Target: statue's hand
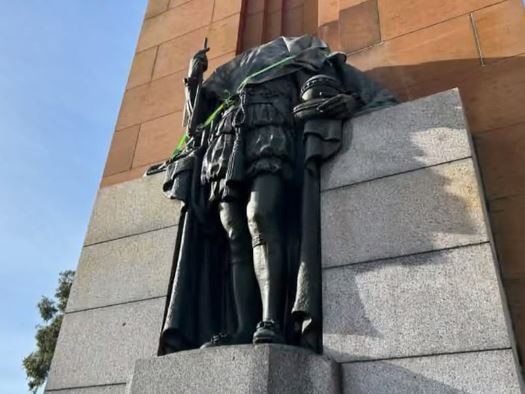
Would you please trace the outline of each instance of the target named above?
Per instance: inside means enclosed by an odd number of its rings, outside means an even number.
[[[209,51],[209,48],[205,48],[198,51],[193,57],[190,62],[190,70],[188,75],[190,78],[194,78],[198,76],[207,70],[208,66],[207,52]]]
[[[317,107],[317,111],[324,116],[331,117],[338,119],[347,119],[351,117],[356,111],[359,105],[357,100],[354,96],[347,94],[339,94],[325,101]]]

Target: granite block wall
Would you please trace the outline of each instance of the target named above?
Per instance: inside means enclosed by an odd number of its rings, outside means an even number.
[[[162,174],[156,176],[138,179],[101,189],[98,194],[66,310],[46,387],[46,392],[95,393],[123,393],[136,359],[156,356],[173,260],[180,204],[164,197],[161,192]]]
[[[407,393],[412,392],[449,393],[521,393],[519,370],[513,334],[501,285],[499,267],[495,258],[480,185],[458,90],[451,90],[354,119],[345,125],[345,144],[342,152],[323,168],[323,190],[321,195],[323,284],[324,352],[343,364],[343,387],[345,393]]]

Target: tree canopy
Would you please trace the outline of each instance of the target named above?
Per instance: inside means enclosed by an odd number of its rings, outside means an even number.
[[[75,272],[67,269],[59,274],[58,286],[52,299],[43,295],[37,306],[44,323],[36,327],[37,331],[35,336],[37,349],[22,360],[26,372],[29,390],[34,393],[45,383],[50,367],[62,321],[74,276]]]

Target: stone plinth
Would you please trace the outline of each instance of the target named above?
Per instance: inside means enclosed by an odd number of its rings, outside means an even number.
[[[242,345],[240,346],[226,346],[200,350],[187,351],[156,358],[137,360],[129,388],[128,394],[154,393],[159,394],[195,393],[204,394],[261,394],[265,393],[280,394],[336,394],[340,392],[340,380],[339,365],[327,357],[315,354],[304,349],[281,345]]]

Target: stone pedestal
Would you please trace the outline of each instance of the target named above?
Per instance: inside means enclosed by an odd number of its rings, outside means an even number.
[[[181,352],[161,357],[138,360],[128,390],[128,394],[142,394],[146,393],[165,394],[189,393],[210,394],[267,394],[312,394],[317,393],[336,394],[340,392],[340,382],[339,365],[330,359],[299,348],[281,345],[239,345]]]

